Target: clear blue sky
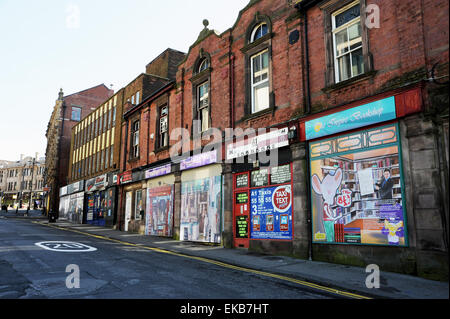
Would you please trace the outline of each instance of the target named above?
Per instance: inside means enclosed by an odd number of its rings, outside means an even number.
[[[144,66],[168,47],[187,53],[190,45],[194,43],[203,27],[202,19],[209,19],[209,28],[222,32],[233,26],[241,9],[245,7],[249,0],[177,0],[167,1],[145,0],[102,0],[88,1],[42,0],[38,1],[22,0],[0,0],[0,160],[18,160],[21,154],[32,157],[37,151],[41,156],[45,156],[47,125],[60,88],[67,95],[103,83],[108,86],[113,83],[115,92],[146,70]]]

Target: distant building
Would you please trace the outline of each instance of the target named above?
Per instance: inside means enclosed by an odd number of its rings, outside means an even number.
[[[43,205],[43,192],[44,182],[45,160],[44,156],[39,158],[37,152],[34,157],[25,157],[21,156],[20,160],[16,162],[12,161],[0,161],[0,197],[1,205],[6,205],[12,207],[26,208],[30,205],[30,209],[37,208],[41,208]]]
[[[62,89],[61,90],[55,104],[48,126],[46,133],[47,142],[46,155],[46,165],[45,184],[49,189],[46,199],[48,209],[57,211],[59,204],[59,187],[67,184],[67,174],[69,165],[70,145],[73,126],[79,122],[94,109],[114,94],[113,90],[108,89],[104,84],[96,86],[64,97]]]

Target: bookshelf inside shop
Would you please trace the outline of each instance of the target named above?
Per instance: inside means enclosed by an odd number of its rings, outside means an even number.
[[[391,173],[391,177],[394,183],[393,190],[393,200],[400,203],[402,198],[399,159],[398,154],[391,154],[393,155],[379,156],[375,158],[370,158],[362,160],[352,160],[342,157],[323,159],[322,172],[324,176],[331,171],[335,171],[338,167],[342,169],[343,175],[341,189],[345,188],[352,191],[352,203],[350,207],[345,208],[335,205],[331,207],[336,211],[336,216],[342,216],[338,223],[347,224],[357,219],[377,219],[381,216],[377,204],[380,200],[378,193],[374,187],[374,192],[365,196],[361,196],[359,180],[358,179],[358,171],[372,168],[372,175],[374,184],[382,182],[384,170],[389,169]]]

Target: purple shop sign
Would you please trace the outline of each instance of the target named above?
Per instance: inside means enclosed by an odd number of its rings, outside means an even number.
[[[198,154],[181,161],[180,164],[180,170],[185,170],[203,166],[218,162],[217,161],[217,153],[215,150],[209,152]]]
[[[155,168],[150,169],[145,171],[145,178],[147,179],[154,178],[160,176],[166,175],[171,173],[171,164],[169,164]]]

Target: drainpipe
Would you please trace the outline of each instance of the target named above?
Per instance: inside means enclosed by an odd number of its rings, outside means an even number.
[[[303,36],[304,41],[303,44],[304,49],[305,75],[306,90],[305,91],[306,98],[305,99],[305,111],[304,115],[308,115],[311,114],[311,100],[310,77],[309,43],[308,32],[308,27],[307,8],[315,4],[318,1],[311,0],[313,1],[306,1],[300,2],[295,6],[300,13],[302,13],[302,17],[304,21]],[[311,205],[312,207],[311,199],[310,178],[309,155],[310,157],[308,144],[307,141],[305,146],[306,168],[306,177],[305,181],[306,187],[306,191],[309,204],[307,208],[308,234],[308,255],[310,261],[313,260],[312,237],[312,214]]]
[[[310,80],[310,64],[309,57],[308,26],[307,14],[306,9],[303,13],[304,23],[304,47],[305,51],[306,77],[306,103],[305,114],[310,114],[311,112],[311,101]]]
[[[230,108],[230,113],[229,111],[230,117],[230,128],[234,129],[235,123],[234,111],[235,105],[234,84],[234,72],[235,60],[235,56],[232,52],[232,47],[231,49],[232,41],[232,36],[230,36],[229,39],[229,57],[230,61],[229,74],[229,82],[230,80],[229,86]]]

